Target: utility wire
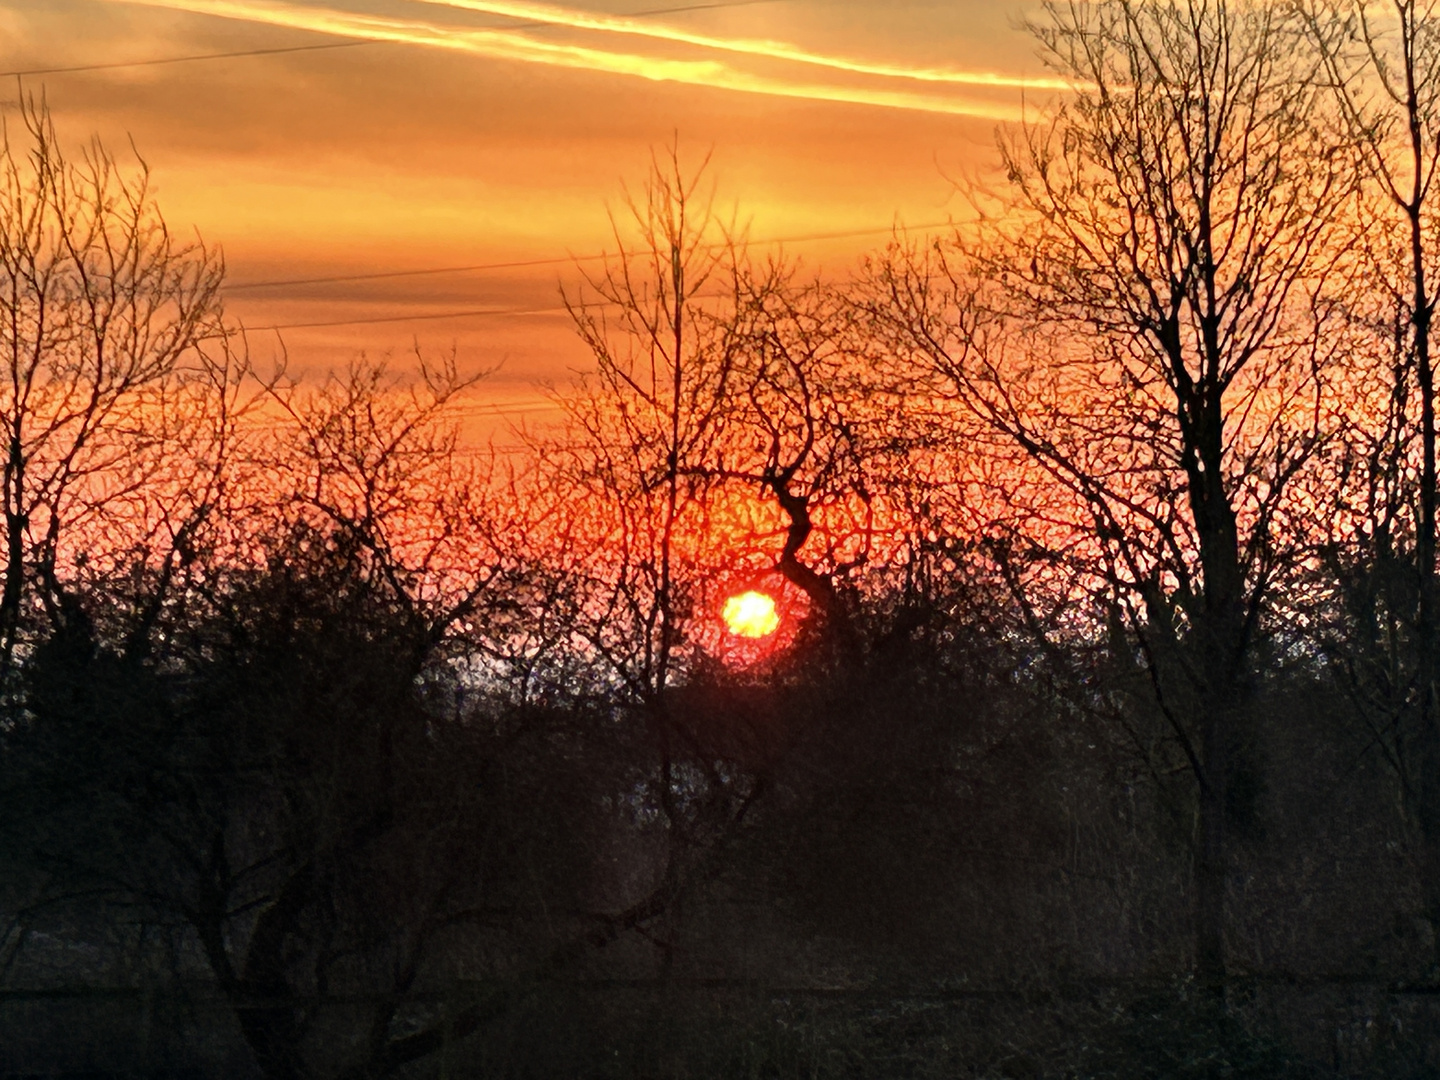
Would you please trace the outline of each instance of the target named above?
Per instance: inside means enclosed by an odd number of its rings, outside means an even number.
[[[14,70],[0,73],[0,78],[24,77],[42,75],[75,73],[215,60],[382,45],[403,44],[395,41],[361,40],[283,47],[261,48],[228,52],[128,61]],[[780,3],[788,0],[717,0],[713,2],[644,10],[629,13],[624,17],[637,18],[752,5],[764,3]],[[535,21],[503,24],[506,29],[542,29],[555,27],[554,23]]]
[[[199,61],[261,56],[288,53],[350,48],[383,44],[395,44],[388,41],[362,40],[283,47],[276,47],[228,52],[132,61],[17,70],[0,73],[1,78],[97,71],[125,68],[163,65]]]
[[[544,308],[514,309],[478,309],[342,320],[281,324],[252,328],[255,332],[307,328],[318,328],[457,318],[507,316],[543,315],[565,313],[568,309],[562,306]]]
[[[227,292],[281,287],[354,282],[407,277],[534,267],[599,261],[613,256],[602,253],[578,256],[555,257],[518,261],[378,272],[299,279],[269,280],[244,282],[224,286]],[[897,227],[893,224],[889,226],[838,232],[818,233],[758,240],[752,243],[763,245],[806,242],[835,239],[845,239],[884,234],[892,231]],[[908,227],[918,231],[949,226],[950,221],[924,223]],[[712,250],[723,245],[709,245]]]
[[[597,261],[607,257],[603,254],[568,257],[551,257],[529,260],[380,272],[299,279],[263,280],[224,285],[226,292],[282,287],[353,282],[419,276],[545,266],[579,262]]]
[[[327,321],[281,324],[253,328],[256,332],[309,328],[325,328],[343,326],[479,317],[548,315],[566,313],[571,309],[562,305],[539,308],[499,309],[494,308],[457,310],[441,312]],[[486,264],[468,267],[445,268],[278,282],[257,282],[230,288],[258,288],[264,286],[339,282],[416,275],[543,265],[604,259],[607,255],[592,255],[570,258],[557,258],[509,263]],[[892,232],[896,226],[814,234],[756,242],[771,244],[860,237]],[[910,227],[916,231],[951,226],[953,221],[927,223]]]

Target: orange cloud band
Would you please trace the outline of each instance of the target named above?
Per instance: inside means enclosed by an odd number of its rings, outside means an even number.
[[[577,29],[632,35],[757,57],[800,63],[856,74],[930,82],[989,87],[1063,91],[1075,88],[1072,82],[1052,77],[1029,78],[989,72],[972,72],[875,63],[848,58],[814,53],[784,43],[752,39],[715,37],[627,17],[602,14],[522,0],[418,0],[423,3]]]
[[[1022,120],[1021,106],[899,90],[831,85],[786,80],[739,70],[719,61],[660,58],[574,45],[539,41],[514,31],[464,29],[322,8],[301,7],[273,0],[116,0],[188,12],[354,38],[440,48],[491,58],[600,72],[779,97],[881,107],[1009,121]]]

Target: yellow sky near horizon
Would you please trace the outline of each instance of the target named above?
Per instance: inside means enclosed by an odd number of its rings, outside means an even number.
[[[0,69],[7,72],[146,61],[225,52],[346,46],[197,61],[27,75],[19,85],[45,93],[63,138],[78,141],[96,131],[115,149],[131,138],[150,164],[166,220],[224,246],[232,285],[227,301],[262,353],[282,339],[293,363],[306,369],[340,365],[355,354],[457,348],[466,370],[504,364],[485,391],[498,401],[533,401],[538,380],[560,381],[585,362],[558,304],[558,283],[579,277],[567,263],[243,288],[247,285],[558,259],[600,251],[610,240],[606,209],[647,172],[651,148],[678,138],[682,155],[696,161],[711,149],[721,204],[736,204],[756,239],[813,237],[943,221],[965,213],[950,177],[989,167],[996,123],[1054,95],[1019,23],[1020,3],[761,0],[720,6],[651,0],[647,8],[689,8],[636,17],[646,0],[327,0],[0,0]],[[885,236],[794,240],[787,249],[815,266],[841,273]],[[462,316],[454,312],[538,310],[537,314]]]

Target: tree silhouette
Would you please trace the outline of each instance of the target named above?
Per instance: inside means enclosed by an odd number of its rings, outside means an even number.
[[[1011,198],[992,232],[957,253],[904,255],[876,272],[878,323],[928,377],[924,385],[1012,447],[1011,479],[999,481],[1008,502],[1025,499],[1019,549],[1041,556],[1031,567],[1055,584],[1057,565],[1077,564],[1107,599],[1089,618],[1129,629],[1116,648],[1147,672],[1173,748],[1192,776],[1199,811],[1193,842],[1195,964],[1205,983],[1225,981],[1226,809],[1238,754],[1247,742],[1246,691],[1273,589],[1300,532],[1288,530],[1290,481],[1310,463],[1325,433],[1318,425],[1325,340],[1315,299],[1347,174],[1316,124],[1316,89],[1296,23],[1280,9],[1208,2],[1050,5],[1032,28],[1047,64],[1077,87],[1050,122],[1020,128],[1002,147]]]
[[[235,354],[218,298],[224,262],[201,242],[180,242],[170,233],[151,198],[145,164],[129,174],[97,140],[75,161],[63,156],[46,105],[28,97],[20,104],[25,145],[0,144],[0,413],[4,443],[5,570],[0,599],[0,653],[8,670],[38,602],[50,622],[64,617],[65,574],[104,536],[106,550],[146,548],[172,574],[174,554],[186,549],[218,496],[218,475],[229,450],[235,387],[245,364]]]

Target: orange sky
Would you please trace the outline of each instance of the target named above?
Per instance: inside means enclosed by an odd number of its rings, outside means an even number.
[[[44,88],[63,137],[77,140],[97,131],[116,149],[130,136],[151,164],[166,220],[224,245],[233,285],[557,258],[600,251],[609,239],[605,205],[618,199],[622,179],[643,180],[650,148],[677,137],[693,158],[712,148],[722,202],[737,202],[758,239],[934,222],[965,214],[946,177],[986,166],[997,120],[1051,96],[1027,38],[1015,25],[1025,11],[1015,0],[768,0],[618,20],[620,14],[683,4],[683,0],[579,0],[566,4],[503,0],[0,0],[0,69],[5,72],[370,40],[354,47],[24,77],[26,89]],[[491,399],[524,407],[535,400],[537,379],[560,380],[585,362],[562,314],[415,318],[454,311],[552,308],[560,281],[577,275],[562,265],[232,290],[228,308],[252,329],[280,325],[293,363],[310,369],[342,363],[361,348],[376,353],[457,345],[464,368],[504,365],[485,387]],[[805,260],[841,272],[881,236],[792,243]],[[273,331],[252,338],[262,356],[274,347]],[[310,328],[291,324],[384,320]],[[4,108],[14,116],[14,78]]]

